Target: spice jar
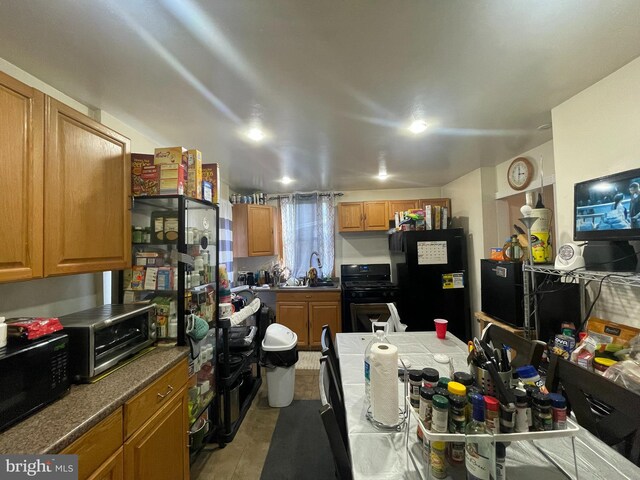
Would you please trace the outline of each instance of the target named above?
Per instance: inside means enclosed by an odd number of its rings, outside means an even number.
[[[143,243],[143,227],[139,226],[134,226],[132,232],[132,242],[135,243]]]
[[[478,386],[472,385],[467,387],[467,398],[466,417],[468,422],[472,417],[472,396],[475,394],[482,395],[482,391]]]
[[[432,368],[424,368],[422,371],[422,382],[424,387],[435,387],[439,379],[439,373],[436,369]]]
[[[472,375],[466,372],[458,371],[460,372],[454,372],[453,379],[455,381],[465,386],[466,387],[473,385],[473,379]]]
[[[532,406],[532,395],[540,391],[539,387],[532,385],[528,384],[524,386],[526,394],[527,394],[528,402],[527,413],[526,411],[529,430],[531,430],[533,423],[533,418],[531,406]]]
[[[466,388],[457,382],[449,382],[449,388],[454,384],[460,385],[464,390],[465,395],[450,394],[449,401],[449,414],[448,427],[449,433],[460,433],[464,434],[466,425],[466,407],[467,401],[466,392]],[[452,465],[464,463],[465,455],[465,441],[461,442],[451,442],[449,445],[449,461]],[[453,390],[458,390],[455,386]]]
[[[437,383],[437,387],[447,389],[448,384],[450,381],[451,380],[447,377],[440,377]]]
[[[425,426],[429,430],[431,429],[432,413],[432,403],[433,397],[435,393],[434,389],[429,387],[421,387],[420,392],[420,400],[419,415]]]
[[[435,394],[432,400],[432,432],[446,433],[448,428],[449,400],[444,396]]]
[[[447,468],[445,458],[445,449],[446,443],[441,441],[433,441],[431,447],[430,459],[431,473],[431,477],[439,479],[443,479],[447,477]]]
[[[422,385],[422,372],[419,370],[409,370],[409,378],[410,400],[411,406],[415,408],[419,408],[420,404],[420,389]]]
[[[514,389],[513,391],[516,398],[516,409],[515,432],[528,432],[530,420],[529,416],[531,411],[530,404],[530,398],[524,390]]]
[[[554,430],[565,430],[566,428],[567,409],[566,408],[566,400],[563,395],[556,393],[549,394],[552,404],[552,425]]]
[[[500,429],[499,428],[500,421],[499,420],[500,403],[496,398],[489,396],[484,396],[485,408],[485,427],[487,431],[493,434],[498,434]]]
[[[145,227],[143,230],[143,243],[148,244],[152,243],[151,242],[151,228],[149,227]]]
[[[553,429],[551,405],[551,401],[550,396],[541,392],[537,392],[532,394],[532,399],[533,431],[548,431]]]

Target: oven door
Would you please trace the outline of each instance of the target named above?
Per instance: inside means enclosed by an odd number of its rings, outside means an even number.
[[[371,290],[354,288],[345,288],[342,293],[342,324],[343,332],[364,332],[371,333],[371,327],[367,324],[368,318],[365,318],[366,321],[361,321],[356,317],[352,319],[351,304],[377,304],[396,303],[397,307],[400,297],[398,288],[380,289]],[[378,321],[387,321],[382,314]],[[379,312],[372,312],[372,315],[377,316]]]
[[[118,317],[95,326],[93,332],[93,363],[91,376],[97,375],[114,366],[121,360],[136,353],[154,343],[156,339],[156,324],[153,309]]]

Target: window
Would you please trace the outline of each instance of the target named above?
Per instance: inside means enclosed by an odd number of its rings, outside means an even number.
[[[318,272],[320,277],[331,276],[333,271],[335,242],[334,236],[335,222],[335,197],[333,192],[327,193],[295,194],[281,198],[281,205],[283,256],[284,265],[290,269],[293,277],[305,277],[309,268],[310,258],[313,252],[318,252],[322,265]],[[314,256],[313,266],[317,268],[317,262]]]

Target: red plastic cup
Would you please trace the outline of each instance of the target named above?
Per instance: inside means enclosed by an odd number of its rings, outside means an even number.
[[[435,326],[437,338],[441,339],[445,339],[446,336],[448,320],[444,319],[434,319]]]

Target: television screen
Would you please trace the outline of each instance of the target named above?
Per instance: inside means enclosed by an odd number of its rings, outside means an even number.
[[[574,184],[574,240],[591,240],[616,241],[640,239],[640,169],[636,169]]]

